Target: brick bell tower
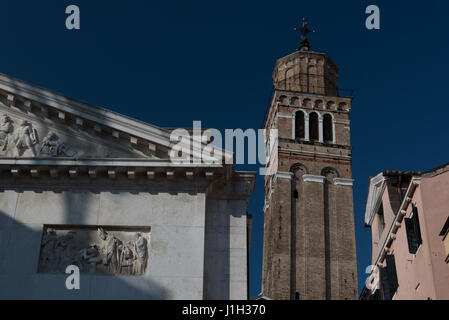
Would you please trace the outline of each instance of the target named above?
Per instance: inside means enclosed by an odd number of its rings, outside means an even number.
[[[339,95],[338,84],[338,66],[325,54],[312,51],[307,38],[309,31],[305,20],[301,29],[303,36],[299,50],[277,61],[273,72],[274,90],[264,125],[265,129],[278,129],[278,146],[272,154],[274,158],[269,162],[278,164],[276,174],[266,177],[265,192],[265,209],[262,295],[270,298],[291,300],[358,299],[353,199],[352,150],[350,139],[350,113],[352,97]]]

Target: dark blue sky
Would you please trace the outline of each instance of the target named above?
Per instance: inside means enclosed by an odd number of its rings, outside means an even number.
[[[327,53],[340,67],[340,88],[355,89],[355,97],[352,110],[353,171],[356,182],[354,189],[357,247],[360,288],[365,280],[364,270],[370,263],[370,232],[362,226],[369,178],[384,169],[427,170],[449,161],[447,145],[449,108],[446,98],[448,79],[449,28],[446,21],[449,13],[449,2],[444,0],[412,1],[333,1],[329,0],[299,1],[136,1],[70,1],[2,0],[0,6],[0,28],[2,43],[0,54],[0,72],[162,127],[192,127],[192,120],[201,120],[204,127],[225,128],[261,128],[272,84],[271,74],[276,59],[295,51],[299,43],[299,35],[292,31],[304,15],[318,32],[309,38],[314,50]],[[251,258],[251,297],[260,292],[263,231],[263,180],[260,176],[248,210],[254,218]],[[79,5],[81,12],[81,31],[65,30],[65,7],[71,4]],[[381,12],[381,31],[368,31],[365,27],[365,8],[371,4],[379,5]],[[242,170],[257,170],[255,166],[240,166]]]

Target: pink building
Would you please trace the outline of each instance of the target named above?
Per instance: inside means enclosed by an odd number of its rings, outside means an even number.
[[[372,267],[371,275],[362,294],[360,299],[405,300],[445,300],[449,299],[449,185],[449,163],[425,173],[415,172],[386,171],[370,179],[370,183],[365,216],[365,225],[371,228],[372,238],[372,265],[377,267]]]

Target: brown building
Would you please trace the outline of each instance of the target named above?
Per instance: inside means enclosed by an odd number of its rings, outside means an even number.
[[[352,97],[338,95],[338,66],[325,54],[311,51],[307,38],[303,37],[299,50],[277,61],[273,72],[274,90],[266,116],[264,129],[278,129],[278,139],[266,149],[273,151],[269,166],[275,164],[277,171],[273,176],[266,176],[265,187],[265,209],[262,295],[275,299],[357,299],[357,278],[353,204],[352,153],[350,138],[350,113]]]
[[[372,238],[372,266],[378,266],[372,269],[372,273],[361,296],[361,299],[373,300],[377,299],[386,300],[449,300],[449,212],[448,208],[449,200],[449,163],[425,173],[416,172],[384,171],[375,177],[371,178],[366,209],[365,222],[366,226],[371,228]]]

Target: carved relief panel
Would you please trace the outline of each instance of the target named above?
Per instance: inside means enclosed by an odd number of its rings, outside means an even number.
[[[5,113],[0,116],[0,156],[13,157],[36,157],[38,156],[53,157],[61,156],[66,157],[74,157],[77,153],[60,140],[58,135],[51,131],[48,131],[47,136],[41,140],[37,128],[30,122],[26,120],[15,120]]]
[[[82,227],[45,226],[42,235],[38,272],[43,273],[64,273],[68,265],[75,265],[80,268],[80,272],[85,273],[112,275],[144,275],[148,270],[150,232],[150,228]]]

